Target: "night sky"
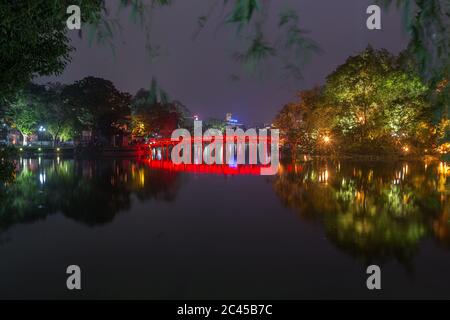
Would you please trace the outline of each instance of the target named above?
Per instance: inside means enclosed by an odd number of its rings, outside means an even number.
[[[349,57],[361,51],[370,43],[374,48],[385,48],[396,54],[407,46],[408,36],[402,27],[401,14],[393,7],[388,11],[383,11],[381,31],[371,31],[366,28],[366,9],[374,0],[308,0],[272,1],[268,36],[274,36],[279,11],[288,5],[298,11],[300,18],[300,27],[309,31],[309,37],[319,44],[323,52],[314,56],[304,68],[302,82],[281,78],[276,65],[268,66],[263,77],[242,73],[242,68],[231,56],[235,50],[234,41],[235,29],[228,27],[219,27],[224,18],[222,10],[218,9],[200,35],[194,41],[192,36],[196,30],[197,18],[209,9],[208,0],[178,0],[169,8],[160,9],[154,14],[152,28],[152,44],[161,46],[162,56],[152,63],[145,48],[145,34],[140,26],[130,21],[128,9],[118,16],[123,31],[115,36],[115,59],[110,47],[94,44],[90,47],[86,37],[79,38],[77,31],[71,31],[72,44],[76,49],[71,63],[61,76],[39,78],[38,82],[56,81],[70,83],[91,75],[111,80],[118,89],[134,94],[139,88],[148,88],[152,77],[156,78],[163,89],[167,91],[172,99],[178,100],[203,119],[210,117],[224,118],[226,112],[232,112],[236,118],[250,125],[259,122],[269,123],[284,104],[295,99],[297,90],[323,84],[325,77]],[[111,16],[115,16],[115,1],[109,1]],[[240,73],[239,81],[232,81],[230,75]]]

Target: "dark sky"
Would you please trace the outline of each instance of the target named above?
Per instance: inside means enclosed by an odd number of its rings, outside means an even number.
[[[267,67],[263,77],[243,74],[239,81],[230,81],[230,74],[242,72],[242,68],[230,57],[235,50],[234,30],[228,27],[218,28],[223,18],[220,8],[212,17],[206,29],[193,41],[192,36],[196,29],[197,19],[209,9],[208,0],[177,0],[170,8],[158,9],[153,16],[151,37],[153,45],[161,45],[163,55],[151,63],[145,47],[145,34],[140,26],[130,21],[129,11],[122,11],[118,18],[123,30],[114,37],[115,59],[110,47],[94,44],[90,47],[86,36],[80,40],[76,31],[72,31],[72,45],[76,48],[72,62],[60,77],[40,78],[39,82],[55,81],[70,83],[90,75],[109,79],[121,90],[134,94],[140,88],[148,88],[152,77],[156,78],[162,87],[169,93],[171,98],[179,100],[203,119],[210,117],[224,118],[226,112],[232,112],[235,117],[249,124],[271,121],[279,109],[286,103],[294,100],[296,91],[323,84],[325,77],[348,57],[361,51],[369,44],[376,48],[385,48],[395,54],[406,47],[409,37],[402,27],[400,13],[393,7],[382,15],[382,30],[371,31],[366,28],[366,9],[374,0],[295,0],[273,1],[270,9],[271,17],[268,22],[268,36],[275,36],[277,15],[286,6],[296,9],[300,17],[300,27],[309,31],[309,36],[319,44],[323,52],[314,56],[304,68],[302,81],[288,81],[281,77],[276,65]],[[116,12],[116,1],[108,0],[112,12]]]

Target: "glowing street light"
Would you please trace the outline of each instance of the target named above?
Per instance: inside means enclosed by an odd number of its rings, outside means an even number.
[[[45,127],[44,127],[41,125],[38,130],[41,134],[42,133],[46,131]],[[41,135],[40,144],[42,148],[42,137]],[[39,148],[40,150],[38,151],[41,151],[41,148]]]
[[[324,136],[324,138],[323,139],[326,144],[330,143],[331,142],[331,138],[328,136]]]

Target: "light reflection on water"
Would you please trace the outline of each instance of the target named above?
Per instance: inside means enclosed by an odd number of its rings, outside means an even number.
[[[356,256],[363,257],[367,261],[394,258],[404,261],[413,258],[415,251],[421,240],[428,238],[434,239],[441,247],[450,248],[450,218],[449,214],[450,202],[447,179],[450,174],[446,163],[425,164],[421,163],[342,163],[307,164],[290,172],[283,171],[273,182],[273,188],[285,205],[293,209],[301,218],[317,220],[322,224],[329,239],[340,248]]]
[[[383,162],[317,161],[294,166],[288,165],[280,166],[278,175],[271,177],[248,176],[243,190],[241,177],[221,176],[211,177],[207,174],[160,169],[150,166],[147,161],[125,160],[87,160],[39,159],[18,159],[17,164],[18,171],[15,182],[0,190],[0,240],[15,226],[39,222],[50,216],[61,215],[84,226],[109,226],[119,215],[125,215],[129,212],[137,212],[135,198],[143,204],[160,204],[157,210],[173,210],[173,220],[179,213],[177,196],[181,193],[194,198],[194,187],[202,189],[202,198],[192,202],[202,214],[207,214],[205,207],[217,206],[216,198],[230,197],[222,189],[210,187],[211,179],[221,185],[232,185],[237,192],[247,192],[247,200],[241,200],[238,205],[227,205],[232,211],[227,211],[227,215],[232,217],[236,212],[262,212],[272,207],[270,225],[274,233],[286,229],[287,214],[297,214],[296,223],[319,226],[321,231],[313,236],[320,240],[324,235],[328,242],[341,253],[364,264],[396,261],[406,269],[413,269],[423,241],[432,241],[440,251],[447,253],[450,248],[450,189],[447,181],[450,174],[450,167],[447,163],[401,162]],[[14,240],[0,242],[0,246],[14,246]],[[248,233],[258,233],[257,229],[247,229]],[[242,261],[242,266],[251,265],[250,261]],[[261,246],[279,245],[261,242]],[[230,252],[226,259],[236,259]],[[185,216],[189,216],[191,210],[186,208]],[[122,244],[125,248],[132,242]],[[446,262],[450,264],[448,254]],[[273,199],[280,199],[281,204]]]
[[[432,237],[446,248],[450,245],[449,200],[447,178],[450,174],[449,166],[445,163],[387,163],[311,162],[300,165],[281,166],[278,175],[270,179],[275,193],[287,208],[291,208],[303,218],[320,220],[332,240],[339,244],[352,246],[354,251],[370,259],[374,257],[372,247],[386,255],[397,253],[405,254],[423,238]],[[3,218],[0,223],[4,230],[10,222],[19,223],[30,218],[61,212],[77,219],[77,204],[84,203],[84,211],[91,212],[78,218],[90,225],[113,220],[115,214],[122,209],[129,209],[130,197],[133,193],[143,200],[154,198],[170,201],[175,199],[184,177],[179,171],[149,168],[148,163],[131,160],[97,161],[49,160],[37,159],[19,159],[16,182],[3,190],[3,200],[0,209]],[[102,199],[108,204],[99,216],[97,199]]]

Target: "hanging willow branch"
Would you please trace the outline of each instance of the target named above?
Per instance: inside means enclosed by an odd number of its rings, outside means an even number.
[[[425,78],[430,80],[436,77],[440,77],[446,73],[448,77],[450,59],[450,1],[446,0],[379,0],[386,8],[394,4],[403,11],[403,22],[404,26],[411,36],[410,49],[415,56],[420,71]]]
[[[296,78],[301,78],[301,71],[304,63],[308,60],[312,53],[319,51],[318,45],[306,37],[306,32],[298,27],[298,15],[294,10],[278,13],[280,20],[278,27],[279,32],[275,39],[269,39],[264,30],[269,19],[269,8],[272,0],[209,0],[210,6],[205,14],[199,16],[193,38],[197,38],[208,23],[212,15],[220,8],[225,12],[225,17],[219,26],[234,26],[236,31],[236,42],[242,47],[232,55],[235,61],[241,64],[246,71],[253,71],[257,68],[263,68],[271,61],[282,66],[281,70],[288,73]],[[161,46],[153,44],[151,35],[153,15],[156,9],[172,5],[175,1],[165,0],[154,0],[150,1],[140,0],[121,0],[119,10],[130,8],[130,20],[143,28],[146,38],[145,46],[152,60],[161,55]],[[101,19],[97,19],[92,25],[90,37],[91,41],[95,37],[100,44],[107,44],[113,48],[112,39],[114,32],[121,29],[116,20],[109,17],[105,9]]]

